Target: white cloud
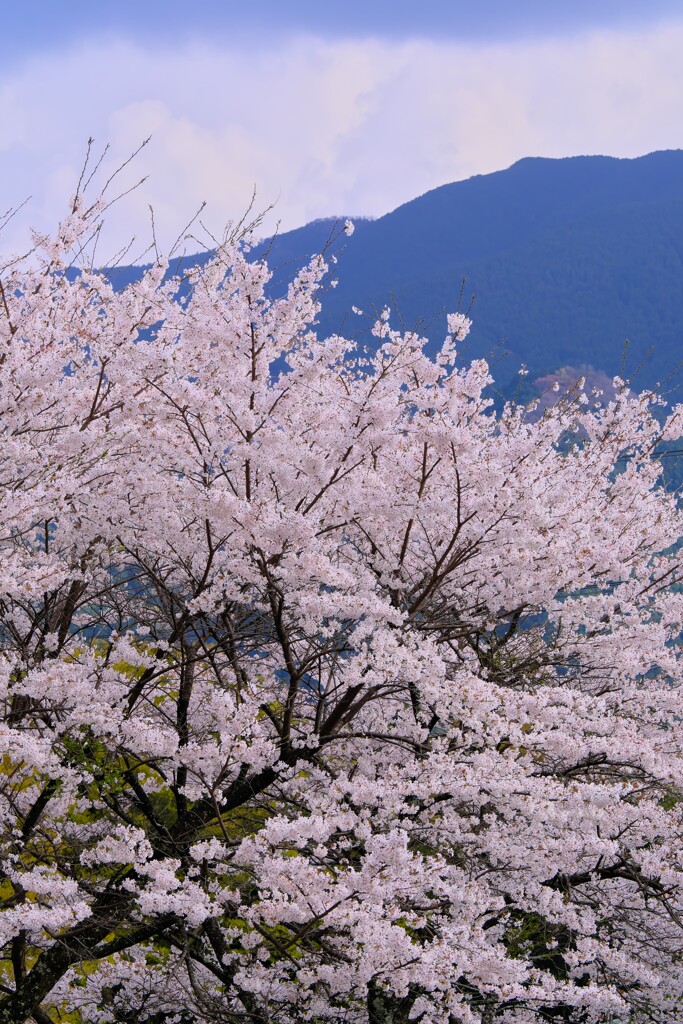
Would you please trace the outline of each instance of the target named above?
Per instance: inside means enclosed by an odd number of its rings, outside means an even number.
[[[133,232],[147,234],[147,204],[152,202],[162,245],[173,239],[202,200],[207,200],[206,223],[218,232],[226,219],[241,216],[255,185],[261,206],[277,200],[275,215],[286,229],[327,214],[381,214],[421,192],[445,182],[500,168],[525,155],[561,156],[588,152],[630,157],[659,148],[683,148],[683,71],[678,57],[683,50],[683,21],[646,30],[599,32],[562,39],[475,45],[453,42],[296,39],[259,49],[194,43],[182,48],[147,51],[124,40],[94,41],[68,51],[35,58],[0,76],[0,175],[3,182],[2,209],[33,193],[29,207],[6,233],[2,248],[20,246],[29,219],[43,229],[55,223],[77,181],[88,135],[111,143],[110,167],[125,157],[148,133],[154,137],[125,180],[150,175],[145,187],[117,208],[108,238],[111,250]]]

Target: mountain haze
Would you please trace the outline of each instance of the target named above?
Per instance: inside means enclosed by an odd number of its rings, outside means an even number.
[[[520,362],[527,364],[533,376],[567,365],[590,364],[611,374],[621,372],[625,342],[630,342],[624,366],[641,387],[651,387],[673,373],[683,353],[683,151],[664,151],[631,160],[596,156],[559,159],[525,158],[506,170],[438,187],[374,221],[360,220],[354,236],[339,243],[338,286],[325,295],[320,326],[323,333],[357,333],[364,321],[348,314],[353,304],[368,312],[392,304],[408,328],[417,325],[436,344],[445,330],[445,311],[456,307],[464,277],[463,306],[468,309],[472,297],[474,327],[463,354],[472,357],[495,355],[497,379],[504,383],[515,375]],[[269,261],[281,281],[290,276],[296,266],[326,243],[334,221],[317,221],[269,241]]]
[[[272,291],[281,293],[300,266],[327,246],[326,255],[339,258],[330,268],[339,285],[326,289],[318,331],[324,335],[339,333],[372,341],[368,328],[376,312],[388,305],[395,309],[394,323],[421,330],[435,348],[445,333],[445,313],[459,306],[473,317],[473,330],[462,348],[463,358],[489,357],[498,386],[510,394],[521,362],[529,368],[528,382],[566,366],[591,366],[612,375],[624,371],[638,389],[659,386],[679,401],[683,393],[683,374],[676,369],[683,355],[683,150],[656,152],[636,159],[584,156],[561,159],[525,158],[504,171],[474,177],[434,189],[375,220],[359,219],[350,239],[341,230],[344,218],[322,219],[264,241],[252,249],[253,259],[265,255],[274,274]],[[119,286],[139,273],[141,268],[125,267],[110,273]],[[207,253],[186,257],[187,262],[205,261]],[[367,314],[360,318],[350,311],[358,306]]]

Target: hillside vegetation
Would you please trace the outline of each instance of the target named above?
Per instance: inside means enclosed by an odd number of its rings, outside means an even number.
[[[338,286],[326,294],[321,319],[321,333],[358,332],[366,321],[349,315],[353,303],[368,312],[387,304],[396,306],[407,326],[420,325],[436,346],[445,331],[445,309],[453,308],[465,277],[463,302],[467,308],[474,294],[474,328],[464,354],[470,357],[510,354],[496,364],[496,379],[505,386],[523,361],[536,376],[566,365],[590,364],[611,374],[620,372],[627,340],[626,372],[637,374],[637,387],[652,387],[675,371],[683,346],[683,151],[666,151],[631,160],[600,157],[522,160],[506,170],[439,187],[374,221],[359,221],[355,235],[339,246]],[[257,254],[269,247],[271,267],[281,267],[281,280],[327,240],[334,221],[318,221],[264,244]]]

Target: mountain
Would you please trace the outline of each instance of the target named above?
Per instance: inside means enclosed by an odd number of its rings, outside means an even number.
[[[521,361],[529,367],[531,379],[567,365],[589,364],[605,372],[635,374],[637,387],[652,387],[674,373],[683,354],[683,151],[665,151],[634,159],[584,156],[561,159],[526,158],[505,170],[436,188],[376,220],[361,220],[352,238],[341,237],[333,248],[340,260],[333,270],[339,284],[325,294],[319,328],[326,333],[357,333],[367,321],[349,314],[353,304],[367,312],[393,305],[408,328],[418,325],[435,346],[445,330],[445,312],[456,308],[464,279],[461,308],[472,306],[473,330],[462,352],[467,358],[494,356],[496,377],[505,387],[514,377]],[[308,256],[326,244],[335,222],[323,219],[277,237],[254,250],[258,256],[268,248],[277,288]]]
[[[462,348],[463,358],[490,358],[497,384],[507,395],[515,391],[519,365],[527,364],[526,398],[533,394],[533,381],[565,367],[589,366],[612,375],[624,371],[638,389],[661,386],[672,398],[683,399],[683,375],[677,367],[683,356],[683,150],[657,152],[636,159],[584,156],[561,159],[527,158],[502,171],[449,184],[428,192],[380,218],[356,220],[356,232],[348,239],[341,230],[344,218],[321,219],[262,242],[253,249],[254,259],[266,254],[274,272],[273,292],[282,292],[298,268],[321,249],[339,258],[330,268],[339,285],[325,291],[319,329],[322,334],[342,333],[367,340],[374,313],[388,304],[397,310],[393,322],[421,330],[434,349],[445,333],[445,313],[459,307],[470,312],[475,326]],[[112,277],[121,286],[141,271],[137,267],[113,270]],[[190,262],[206,260],[208,253],[185,257]],[[368,315],[359,318],[350,311],[359,306]]]

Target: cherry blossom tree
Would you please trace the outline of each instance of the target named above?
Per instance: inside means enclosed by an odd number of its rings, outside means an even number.
[[[371,347],[314,333],[319,296],[328,268],[320,256],[297,275],[284,298],[270,298],[268,268],[234,238],[180,282],[160,259],[123,291],[86,263],[69,272],[102,212],[77,196],[72,213],[30,259],[5,267],[0,295],[0,427],[1,431],[0,728],[0,1021],[167,1022],[526,1024],[533,1022],[679,1021],[683,1012],[683,735],[678,647],[682,616],[677,541],[683,531],[676,499],[661,488],[656,446],[679,433],[679,412],[663,415],[655,395],[634,395],[620,382],[607,405],[576,392],[534,418],[514,406],[493,412],[487,364],[459,365],[456,349],[470,322],[453,313],[440,354],[430,359],[416,333],[393,331],[387,313],[376,322]]]

